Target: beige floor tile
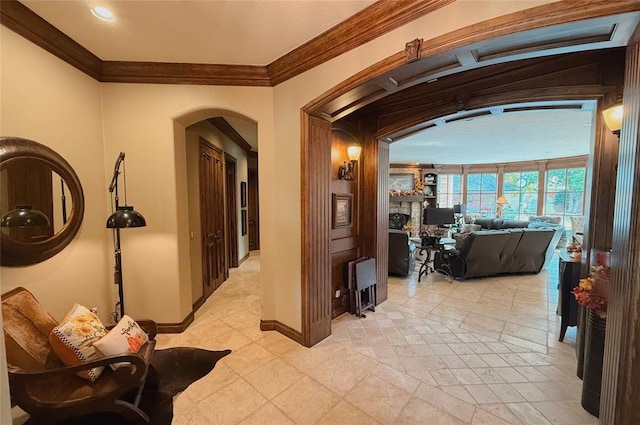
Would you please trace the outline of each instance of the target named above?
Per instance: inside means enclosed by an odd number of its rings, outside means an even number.
[[[311,425],[316,423],[336,405],[340,400],[339,396],[309,377],[305,377],[296,383],[272,400],[272,403],[290,418],[298,425]]]
[[[437,406],[438,409],[446,412],[464,423],[470,422],[473,416],[475,409],[473,404],[466,402],[439,389],[430,385],[423,384],[415,391],[415,396],[433,406]]]
[[[280,359],[277,358],[250,372],[243,378],[263,395],[268,401],[272,399],[305,376],[295,368]]]
[[[199,409],[211,424],[219,424],[232,425],[236,424],[253,413],[268,401],[263,397],[244,380],[239,379],[203,400],[198,405]]]
[[[274,355],[263,347],[255,343],[250,344],[232,353],[225,361],[225,363],[240,375],[243,376],[274,359]]]
[[[332,336],[309,349],[274,331],[260,332],[261,292],[259,273],[259,255],[253,253],[205,303],[196,314],[194,323],[182,334],[162,334],[157,337],[158,347],[191,346],[213,349],[232,348],[232,353],[219,362],[211,373],[194,383],[175,399],[173,424],[208,425],[232,424],[253,425],[329,424],[370,425],[388,424],[399,425],[500,425],[597,424],[597,420],[580,406],[581,381],[575,376],[575,328],[570,328],[564,342],[557,341],[561,321],[555,313],[557,298],[557,269],[535,275],[511,276],[450,282],[438,274],[429,274],[418,284],[416,272],[408,278],[389,278],[389,298],[363,319],[345,313],[332,321]]]
[[[307,374],[314,379],[340,396],[344,396],[356,385],[370,373],[370,371],[361,367],[354,363],[344,359],[333,359],[323,363]]]
[[[397,425],[463,425],[463,422],[450,415],[446,412],[441,410],[427,402],[416,398],[412,398],[403,410],[394,424]]]
[[[191,385],[182,393],[195,402],[198,402],[210,396],[216,392],[228,386],[240,378],[240,377],[235,371],[225,364],[223,359],[216,364],[215,368],[211,372],[201,379],[191,384]]]
[[[278,409],[272,403],[267,403],[248,417],[239,422],[239,425],[295,425],[295,423],[288,418]]]
[[[512,403],[506,405],[516,417],[521,420],[524,424],[529,425],[552,425],[552,423],[548,420],[537,410],[529,403]]]
[[[477,408],[470,425],[512,425],[513,423],[504,420],[480,408]]]
[[[476,404],[475,400],[467,390],[464,385],[452,385],[448,386],[444,386],[440,387],[443,391],[466,402],[470,404]]]
[[[355,406],[343,400],[333,407],[317,424],[318,425],[379,425],[380,423]]]
[[[420,383],[420,379],[417,378],[384,364],[378,364],[373,368],[372,373],[376,376],[412,394],[418,387]]]
[[[406,391],[375,376],[366,378],[355,386],[346,396],[346,400],[375,418],[382,423],[387,424],[392,424],[411,397],[411,394]]]

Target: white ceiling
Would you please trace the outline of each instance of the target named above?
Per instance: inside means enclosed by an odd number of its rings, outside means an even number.
[[[137,61],[249,65],[267,65],[287,53],[375,2],[370,0],[144,0],[20,0],[23,4],[104,61]],[[516,161],[587,154],[591,135],[591,108],[580,111],[555,111],[500,114],[446,123],[392,143],[390,155],[392,163],[427,163],[450,164]],[[223,116],[257,151],[257,127],[255,123],[232,116]],[[99,20],[90,13],[90,7],[98,5],[110,8],[117,18],[110,24]]]
[[[567,157],[588,154],[592,136],[592,124],[595,102],[582,102],[582,110],[570,110],[560,109],[502,113],[502,108],[491,108],[492,114],[448,122],[454,116],[433,120],[437,125],[390,144],[390,163],[413,164],[474,164],[512,162]],[[561,107],[564,102],[555,102],[554,105]],[[521,104],[509,106],[518,107],[526,106]]]
[[[158,1],[100,0],[20,0],[23,4],[104,61],[136,61],[247,65],[267,65],[287,53],[375,2],[371,0],[202,0],[183,1],[169,0]],[[109,8],[116,16],[115,23],[103,22],[94,17],[89,11],[92,6],[103,6]]]

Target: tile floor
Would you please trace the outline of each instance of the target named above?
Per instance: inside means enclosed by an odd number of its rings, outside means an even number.
[[[276,332],[260,332],[259,327],[260,313],[259,256],[257,252],[251,255],[207,301],[196,314],[195,322],[182,334],[158,336],[158,348],[187,345],[216,350],[229,348],[234,351],[219,362],[210,374],[193,384],[175,399],[173,425],[285,425],[289,424],[348,425],[447,425],[451,424],[496,425],[597,424],[597,420],[580,406],[581,382],[575,375],[575,328],[569,328],[563,344],[557,341],[560,323],[555,313],[557,298],[557,261],[539,275],[516,276],[449,282],[442,275],[430,274],[418,284],[416,271],[410,278],[389,278],[389,297],[363,320],[346,313],[333,321],[331,336],[311,349],[305,348]]]
[[[442,275],[432,274],[418,284],[416,271],[410,278],[389,278],[389,298],[362,320],[346,313],[333,321],[332,336],[309,350],[277,333],[259,331],[260,310],[259,253],[252,253],[249,259],[217,290],[197,313],[195,322],[181,335],[159,335],[159,347],[190,345],[210,349],[233,349],[232,353],[218,363],[213,372],[190,387],[176,399],[174,425],[260,425],[311,424],[370,425],[382,424],[409,425],[597,424],[597,420],[580,406],[581,382],[575,375],[575,328],[570,328],[563,344],[557,341],[560,323],[555,313],[557,298],[557,260],[539,275],[516,276],[449,282]]]

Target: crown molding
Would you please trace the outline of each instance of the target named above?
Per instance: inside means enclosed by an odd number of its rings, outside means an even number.
[[[263,86],[270,87],[271,83],[265,67],[261,66],[208,64],[178,63],[137,62],[125,61],[104,61],[102,65],[102,71],[99,81],[104,82],[136,83],[175,84],[216,85],[251,86]]]
[[[300,74],[406,24],[416,19],[454,2],[456,0],[431,0],[413,1],[381,0],[373,4],[271,63],[266,67],[273,86],[277,85]]]
[[[73,66],[96,80],[100,80],[102,65],[102,60],[32,11],[17,0],[1,0],[0,5],[0,23],[4,26],[32,42],[57,57]]]
[[[20,35],[100,82],[218,85],[251,86],[275,86],[308,70],[372,40],[413,20],[451,3],[456,0],[430,0],[412,1],[382,0],[377,2],[266,66],[150,62],[104,61],[49,23],[17,0],[1,0],[0,5],[0,23]]]

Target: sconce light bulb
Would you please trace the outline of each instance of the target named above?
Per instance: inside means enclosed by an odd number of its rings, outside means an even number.
[[[352,161],[358,161],[361,153],[361,147],[356,145],[352,145],[354,146],[349,146],[347,149],[348,156],[351,162]]]

